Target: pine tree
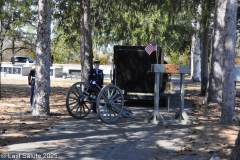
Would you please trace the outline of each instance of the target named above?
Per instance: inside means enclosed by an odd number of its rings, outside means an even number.
[[[50,96],[50,46],[51,38],[50,40],[51,30],[51,15],[50,0],[39,0],[38,3],[38,25],[37,32],[36,53],[36,72],[34,96],[34,101],[32,115],[35,116],[45,116],[50,114],[49,98]]]
[[[92,41],[92,34],[91,29],[92,31],[91,24],[91,19],[90,4],[90,0],[82,0],[80,6],[81,10],[80,17],[80,24],[81,38],[80,43],[81,69],[81,80],[84,82],[88,82],[88,74],[90,70],[93,66],[93,60]]]

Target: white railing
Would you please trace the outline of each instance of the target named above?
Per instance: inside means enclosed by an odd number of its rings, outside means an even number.
[[[19,75],[26,76],[26,70],[23,75],[23,71],[27,69],[28,70],[32,65],[31,63],[27,64],[28,63],[17,63],[13,64],[10,62],[2,62],[1,65],[1,72],[7,72],[4,74],[15,74],[13,70],[16,70],[14,69],[19,68],[21,71],[21,73],[19,73]],[[62,73],[69,73],[69,70],[81,70],[81,65],[77,64],[54,64],[51,66],[51,70],[57,70],[62,69]],[[103,70],[104,75],[108,78],[112,69],[112,66],[110,65],[100,65],[100,67],[99,68]],[[2,76],[2,73],[1,74]]]

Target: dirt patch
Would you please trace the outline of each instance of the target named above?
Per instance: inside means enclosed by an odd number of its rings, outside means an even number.
[[[53,126],[59,121],[63,119],[70,118],[70,117],[66,111],[65,102],[65,97],[67,92],[69,88],[75,81],[66,80],[60,79],[53,79],[51,82],[50,108],[51,116],[49,117],[31,117],[31,109],[29,101],[30,90],[27,81],[27,77],[1,77],[1,86],[2,90],[1,94],[2,96],[0,100],[0,122],[1,120],[0,133],[1,136],[0,141],[0,146],[10,145],[11,143],[28,141],[34,134],[38,134],[47,130],[47,128]]]
[[[0,100],[0,119],[1,123],[0,130],[0,152],[4,152],[3,146],[18,142],[26,142],[30,141],[33,135],[48,131],[49,127],[51,127],[61,120],[72,118],[67,112],[65,104],[65,100],[67,92],[70,86],[78,80],[51,79],[51,84],[50,107],[51,116],[47,117],[31,117],[31,108],[29,105],[29,87],[27,84],[27,77],[1,77],[2,98]],[[193,125],[190,126],[190,133],[187,133],[185,137],[181,138],[190,145],[180,147],[178,151],[187,151],[193,154],[204,153],[206,158],[209,159],[213,153],[217,153],[221,159],[227,159],[235,143],[240,126],[238,125],[223,125],[218,123],[221,115],[221,106],[217,104],[213,104],[205,105],[202,103],[204,98],[200,94],[200,83],[191,83],[188,79],[186,86],[186,94],[185,98],[190,101],[192,101],[193,112],[187,115],[193,121]],[[236,109],[235,113],[238,119],[240,119],[240,97],[238,92],[236,99]],[[239,84],[236,85],[239,89]],[[110,82],[106,82],[107,85]]]
[[[65,119],[72,118],[68,113],[66,109],[66,95],[70,86],[79,80],[61,79],[62,78],[57,79],[53,78],[51,81],[50,107],[51,116],[47,117],[32,117],[31,113],[31,109],[29,99],[30,91],[29,87],[27,83],[27,77],[12,76],[10,77],[1,77],[1,94],[2,96],[0,100],[0,119],[1,123],[0,130],[0,152],[3,151],[3,146],[18,142],[25,142],[29,141],[34,134],[38,134],[47,131],[49,127],[53,126],[61,120]]]
[[[215,103],[211,103],[207,105],[203,104],[204,97],[200,95],[200,83],[193,82],[195,83],[186,83],[186,99],[193,102],[193,113],[189,114],[190,118],[195,122],[191,127],[192,132],[191,136],[186,138],[191,144],[192,151],[193,150],[201,151],[205,154],[206,158],[210,159],[210,158],[213,153],[217,153],[221,159],[227,159],[231,152],[235,144],[236,139],[240,128],[240,124],[234,125],[228,125],[220,124],[219,122],[221,115],[221,106]],[[237,96],[235,100],[235,114],[238,120],[240,119],[240,99],[238,91]],[[239,83],[237,83],[237,87],[239,91]]]

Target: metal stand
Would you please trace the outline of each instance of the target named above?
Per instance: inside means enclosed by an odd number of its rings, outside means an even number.
[[[168,112],[168,116],[169,114],[170,102],[170,94],[167,94],[167,102]]]
[[[157,124],[166,125],[166,123],[163,118],[161,114],[159,112],[159,85],[160,77],[160,73],[155,73],[155,83],[154,92],[155,92],[154,99],[154,109],[148,120],[149,124],[151,122],[153,124]]]
[[[193,123],[189,120],[187,115],[185,111],[184,110],[184,103],[185,87],[185,78],[183,73],[181,73],[180,86],[180,90],[181,104],[180,108],[173,117],[173,121],[174,119],[177,123],[184,124],[190,124]]]
[[[185,85],[185,81],[184,74],[189,73],[189,67],[187,66],[176,65],[174,66],[170,66],[170,72],[166,71],[168,69],[165,64],[152,64],[152,68],[151,69],[155,74],[155,86],[154,90],[155,94],[154,99],[154,109],[148,121],[154,124],[165,125],[176,123],[181,124],[189,124],[193,123],[189,120],[187,115],[185,111],[184,110],[184,103]],[[172,120],[165,120],[159,112],[159,85],[160,79],[159,81],[160,73],[179,73],[181,74],[180,87],[181,107],[177,112],[172,118]],[[168,113],[169,111],[169,103],[170,99],[168,96]]]

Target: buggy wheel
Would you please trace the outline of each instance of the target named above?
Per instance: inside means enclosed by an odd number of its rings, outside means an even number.
[[[112,123],[116,121],[120,116],[123,110],[124,104],[124,98],[121,89],[115,85],[111,84],[106,86],[99,92],[97,99],[96,106],[97,106],[98,114],[101,120],[106,123]]]
[[[70,88],[67,94],[66,99],[66,106],[69,114],[73,117],[77,119],[81,119],[88,115],[90,113],[92,106],[92,101],[89,101],[89,97],[87,93],[87,91],[89,87],[89,85],[83,82],[78,82],[74,84],[70,87]]]

